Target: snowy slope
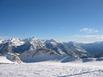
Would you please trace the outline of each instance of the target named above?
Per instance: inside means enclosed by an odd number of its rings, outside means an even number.
[[[5,63],[13,63],[13,62],[9,60],[5,57],[4,56],[0,56],[0,64]]]
[[[21,64],[1,64],[0,67],[0,77],[103,77],[103,61],[99,62],[95,62],[96,61],[92,62],[82,63],[77,63],[73,62],[69,63],[49,62],[39,62],[35,63]]]

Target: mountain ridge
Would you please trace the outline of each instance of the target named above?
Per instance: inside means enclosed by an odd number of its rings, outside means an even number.
[[[27,62],[32,61],[32,62],[35,61],[33,62],[37,61],[52,60],[60,60],[67,57],[68,59],[68,57],[73,59],[76,58],[87,58],[91,57],[93,58],[97,57],[95,58],[103,57],[103,51],[102,46],[103,48],[103,42],[88,43],[88,44],[73,42],[72,41],[68,42],[59,42],[53,39],[47,40],[42,40],[32,37],[34,38],[25,39],[21,39],[15,38],[7,40],[3,40],[1,44],[0,42],[0,54],[5,55],[7,55],[9,53],[13,53],[16,57],[19,56],[19,58],[23,61]],[[12,54],[11,56],[13,56]],[[94,51],[96,52],[93,52]],[[16,55],[17,54],[19,55]]]

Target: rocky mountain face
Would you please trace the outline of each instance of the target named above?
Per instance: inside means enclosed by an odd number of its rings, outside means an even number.
[[[22,61],[27,62],[43,61],[46,60],[67,60],[69,57],[69,59],[72,58],[72,59],[79,58],[94,57],[103,57],[103,42],[95,43],[86,44],[73,42],[58,42],[52,39],[50,40],[42,40],[34,38],[25,39],[21,39],[13,38],[14,39],[7,40],[3,40],[0,44],[0,54],[5,56],[6,55],[9,53],[15,54],[14,55],[19,57]],[[10,54],[9,55],[10,57]]]

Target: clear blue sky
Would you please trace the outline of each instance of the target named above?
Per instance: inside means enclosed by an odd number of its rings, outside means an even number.
[[[3,37],[20,37],[22,38],[35,36],[41,38],[42,39],[55,38],[60,39],[65,41],[66,40],[70,38],[71,36],[76,35],[91,35],[88,33],[86,34],[84,29],[86,28],[92,31],[94,31],[94,33],[90,32],[93,35],[101,35],[103,34],[103,0],[0,0],[0,36]],[[94,29],[97,30],[99,31],[97,32],[95,32]]]

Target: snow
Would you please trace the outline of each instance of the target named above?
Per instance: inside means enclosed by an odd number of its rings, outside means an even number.
[[[3,40],[4,39],[0,38],[0,44],[2,44]]]
[[[12,42],[13,46],[19,46],[24,44],[25,43],[18,38],[12,38],[10,41]]]
[[[9,60],[5,57],[4,56],[0,56],[0,64],[5,63],[13,63],[13,62]]]
[[[103,61],[95,61],[83,63],[77,62],[78,63],[74,62],[63,63],[51,61],[46,61],[48,62],[42,62],[30,63],[14,64],[0,64],[0,77],[103,77]]]

